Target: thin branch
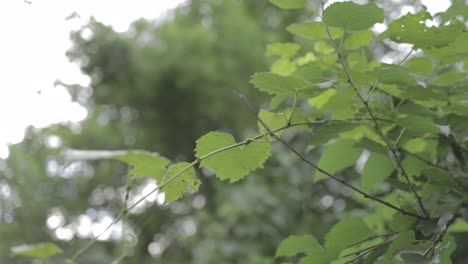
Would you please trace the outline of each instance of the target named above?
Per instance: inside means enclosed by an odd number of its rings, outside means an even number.
[[[324,170],[309,160],[285,141],[275,134],[275,131],[271,130],[259,116],[257,111],[247,100],[244,95],[240,95],[240,97],[243,101],[250,109],[255,115],[258,121],[272,137],[276,139],[297,156],[303,161],[318,171],[337,181],[355,191],[364,196],[364,198],[368,198],[386,206],[395,210],[405,215],[411,216],[421,220],[426,220],[428,217],[423,216],[407,211],[396,206],[390,203],[380,199],[370,194],[365,192],[358,188],[352,185],[332,174]]]
[[[368,247],[364,248],[348,254],[340,256],[342,258],[344,258],[352,256],[362,256],[366,254],[371,251],[372,251],[377,247],[381,246],[383,244],[388,244],[388,242],[394,241],[392,240],[386,240],[382,242]]]
[[[360,244],[366,242],[379,238],[384,238],[389,236],[393,236],[394,235],[399,234],[399,232],[391,232],[391,233],[380,235],[373,236],[359,241],[348,246],[345,248],[349,248]]]
[[[372,247],[365,249],[368,251],[361,252],[354,258],[344,263],[344,264],[348,264],[353,263],[363,257],[372,252],[393,242],[393,240],[389,240],[379,244],[378,244]]]
[[[414,46],[405,56],[398,64],[399,65],[403,64],[410,56],[414,51]]]
[[[212,156],[225,151],[248,144],[253,141],[263,138],[267,135],[294,127],[303,126],[320,125],[329,124],[335,122],[347,122],[351,123],[356,122],[360,122],[364,120],[372,120],[368,118],[354,118],[352,119],[319,120],[304,122],[300,122],[291,124],[272,130],[268,128],[267,132],[262,133],[258,135],[247,139],[241,142],[233,144],[211,152],[197,159],[163,182],[131,205],[127,207],[126,213],[127,213],[155,192],[160,190],[189,169],[195,166],[205,159]],[[121,212],[101,233],[96,236],[72,256],[71,260],[75,260],[94,244],[99,238],[124,217],[124,212]],[[376,201],[404,214],[420,219],[425,219],[420,216],[401,209],[391,204],[376,198]],[[360,193],[365,197],[372,199],[371,196],[350,185],[338,178],[323,171],[325,174],[334,179],[342,183],[352,189]],[[382,119],[381,121],[390,122],[394,122],[391,120]]]
[[[348,81],[369,114],[374,124],[375,129],[379,135],[385,142],[392,155],[393,158],[397,164],[397,168],[403,176],[410,187],[412,192],[416,199],[418,203],[420,208],[427,219],[429,215],[422,202],[422,199],[409,177],[401,162],[395,149],[383,132],[377,120],[375,115],[370,108],[367,99],[364,99],[360,93],[358,88],[351,76],[349,69],[344,60],[340,50],[337,48],[336,44],[333,40],[330,30],[327,24],[323,20],[330,41],[337,55],[339,61]],[[324,4],[322,1],[322,14],[324,11]]]

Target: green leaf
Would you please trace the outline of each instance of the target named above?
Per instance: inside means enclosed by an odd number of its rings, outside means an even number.
[[[292,24],[287,27],[287,31],[295,35],[306,38],[313,39],[328,39],[329,37],[325,25],[321,22],[307,22],[303,23]],[[330,33],[333,39],[340,38],[342,33],[340,29],[332,27],[330,27]]]
[[[432,119],[427,117],[423,117],[415,115],[409,115],[403,118],[399,118],[397,123],[398,125],[407,129],[414,132],[423,134],[427,133],[436,134],[438,133],[440,129],[434,124]]]
[[[324,91],[319,95],[308,100],[309,104],[317,109],[322,109],[325,104],[331,99],[336,92],[335,89],[328,89]]]
[[[405,169],[405,170],[409,176],[419,176],[421,172],[424,168],[428,167],[428,165],[424,162],[412,156],[407,156],[403,161],[403,166]]]
[[[220,152],[201,161],[201,166],[213,170],[218,178],[222,180],[228,180],[232,182],[238,181],[255,169],[263,167],[263,163],[267,160],[271,153],[271,143],[257,142],[254,141],[245,146],[236,147],[222,152]],[[234,138],[230,134],[219,132],[210,132],[196,141],[196,157],[200,158],[212,152],[235,144]]]
[[[287,117],[282,113],[275,113],[262,109],[259,113],[259,118],[266,124],[269,129],[273,131],[276,129],[286,126],[287,122]],[[264,126],[258,120],[257,125],[258,127],[260,132],[263,133],[267,132]],[[280,136],[283,132],[284,134],[284,130],[282,130],[274,133],[278,136]]]
[[[332,144],[328,145],[327,149],[322,153],[318,166],[322,169],[332,174],[338,171],[348,167],[354,165],[357,160],[360,156],[363,150],[354,147],[354,140],[346,140],[340,140]],[[328,177],[324,174],[318,171],[315,175],[315,181],[319,181]]]
[[[425,53],[434,57],[438,59],[443,63],[453,63],[459,61],[461,61],[468,56],[468,45],[465,44],[468,42],[468,33],[464,32],[458,32],[458,36],[455,41],[451,42],[446,46],[442,47],[433,47],[425,49]]]
[[[438,27],[427,27],[424,22],[428,19],[432,20],[432,16],[424,9],[416,14],[407,14],[396,20],[395,20],[389,25],[388,29],[378,37],[382,39],[387,38],[399,43],[407,43],[414,44],[416,48],[438,47],[442,47],[454,42],[457,37],[463,32],[464,28],[463,23],[457,22],[446,26]]]
[[[300,50],[301,46],[295,43],[281,43],[277,42],[279,43],[275,43],[268,45],[266,53],[267,56],[277,56],[289,58],[293,56]]]
[[[382,181],[391,175],[395,168],[392,162],[390,157],[377,153],[372,153],[368,159],[364,167],[362,178],[362,188],[364,191],[368,191],[374,188],[376,184]]]
[[[464,79],[467,75],[467,73],[463,72],[457,72],[451,71],[439,75],[436,79],[433,80],[431,84],[438,86],[448,86],[456,83]]]
[[[324,10],[323,15],[323,19],[328,25],[343,28],[347,30],[363,30],[372,27],[375,23],[379,23],[383,22],[384,18],[384,14],[383,10],[376,5],[372,3],[367,4],[363,5],[359,5],[352,2],[337,2],[339,3],[334,3]]]
[[[429,58],[419,57],[414,57],[408,61],[408,68],[412,73],[425,76],[431,74],[433,70],[432,66],[432,62]]]
[[[309,66],[302,67],[297,70],[294,74],[296,76],[312,83],[322,82],[323,80],[322,74],[324,73],[322,71],[318,66],[314,65],[307,65]]]
[[[165,204],[183,197],[184,193],[190,192],[198,190],[200,183],[196,176],[195,170],[191,164],[187,162],[181,162],[176,164],[175,164],[168,169],[168,174],[165,178],[165,180],[172,178],[176,173],[178,173],[184,169],[189,168],[169,183],[160,190],[165,193]]]
[[[385,257],[390,259],[393,258],[393,254],[394,254],[400,250],[411,245],[415,240],[415,236],[413,231],[404,231],[399,233],[398,237],[391,243],[385,255]]]
[[[340,254],[342,250],[351,245],[355,243],[371,237],[375,235],[374,231],[371,230],[366,224],[363,219],[359,218],[346,218],[336,223],[332,228],[325,236],[325,244],[327,259],[332,260]]]
[[[11,248],[11,251],[14,256],[22,256],[35,258],[42,259],[46,259],[53,256],[63,253],[62,249],[57,245],[53,243],[37,243],[39,244],[27,245],[22,245],[16,246]]]
[[[416,79],[408,73],[407,69],[399,65],[387,64],[383,64],[379,67],[368,73],[372,76],[376,77],[379,82],[390,84],[405,85],[416,85]]]
[[[294,9],[303,8],[305,4],[306,0],[269,0],[271,3],[278,7],[282,9]]]
[[[368,30],[364,30],[360,31],[354,32],[347,37],[344,41],[343,45],[343,49],[347,50],[361,48],[359,47],[364,47],[369,46],[370,42],[374,35],[373,35],[372,31]]]
[[[250,82],[258,88],[263,91],[267,92],[271,94],[287,94],[294,95],[298,91],[306,88],[311,85],[302,79],[296,77],[290,76],[282,76],[272,73],[256,73]]]
[[[442,24],[456,17],[462,16],[465,22],[468,17],[468,6],[463,2],[461,2],[453,1],[449,8],[444,12],[436,14],[437,17],[438,15],[441,19]]]
[[[310,235],[305,235],[297,236],[291,235],[286,239],[282,241],[277,250],[275,256],[278,257],[291,257],[301,253],[308,255],[320,254],[323,250],[323,247],[319,243],[314,236]]]
[[[126,155],[122,155],[114,156],[113,159],[121,161],[126,163],[132,167],[131,174],[137,177],[152,177],[157,179],[159,183],[162,178],[166,172],[167,166],[170,162],[166,157],[161,156],[157,153],[155,153],[144,151],[128,151]]]
[[[309,143],[312,145],[319,145],[328,143],[328,141],[334,138],[338,138],[341,133],[352,130],[360,126],[359,124],[347,122],[334,121],[334,122],[321,125],[315,129]]]
[[[452,263],[451,255],[455,250],[457,248],[457,244],[456,241],[452,235],[445,235],[443,238],[442,242],[437,248],[437,252],[439,255],[439,263],[450,264]]]

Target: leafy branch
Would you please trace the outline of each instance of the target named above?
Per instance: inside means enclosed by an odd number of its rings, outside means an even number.
[[[421,219],[428,219],[429,215],[422,201],[421,197],[418,193],[414,185],[411,181],[397,153],[395,148],[385,135],[379,124],[377,119],[375,115],[368,104],[368,100],[363,97],[360,93],[358,88],[352,77],[347,65],[342,55],[341,51],[336,45],[334,41],[328,24],[323,21],[326,29],[327,34],[335,52],[337,56],[341,66],[346,76],[348,82],[351,86],[361,102],[364,106],[367,112],[371,118],[374,125],[375,130],[384,141],[392,155],[392,157],[396,163],[396,167],[400,172],[403,176],[410,187],[412,192],[416,199],[420,208],[425,216]],[[322,14],[324,11],[324,3],[322,0]]]
[[[337,181],[355,191],[364,196],[364,198],[368,198],[386,206],[395,210],[405,215],[411,216],[421,220],[426,220],[428,217],[423,216],[407,211],[379,198],[372,195],[350,184],[336,176],[324,170],[308,159],[302,154],[292,147],[291,145],[275,134],[275,131],[270,129],[263,120],[259,117],[258,113],[254,107],[248,102],[245,96],[241,95],[241,98],[244,102],[250,109],[255,115],[257,119],[269,134],[302,160],[303,161],[318,171]]]

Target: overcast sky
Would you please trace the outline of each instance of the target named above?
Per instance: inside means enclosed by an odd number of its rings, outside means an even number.
[[[80,74],[78,67],[67,60],[65,53],[70,46],[69,35],[70,30],[75,30],[85,24],[88,18],[92,15],[99,21],[112,26],[116,31],[125,31],[131,22],[141,17],[150,18],[156,18],[162,16],[169,9],[181,4],[184,0],[100,0],[96,1],[86,0],[31,0],[30,5],[22,0],[0,0],[0,34],[2,35],[0,49],[0,159],[8,156],[7,144],[18,143],[23,139],[25,127],[32,125],[40,127],[67,120],[78,121],[86,117],[86,110],[73,102],[64,87],[53,87],[55,80],[59,79],[67,83],[78,83],[85,85],[89,83],[89,78]],[[446,0],[425,0],[424,3],[430,7],[429,12],[434,13],[447,9],[450,2]],[[65,18],[75,11],[81,18],[66,20]]]

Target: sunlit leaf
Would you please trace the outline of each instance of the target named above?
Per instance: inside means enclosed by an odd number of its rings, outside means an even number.
[[[183,197],[184,193],[192,192],[193,191],[197,191],[200,184],[200,181],[197,179],[195,171],[193,167],[190,167],[190,163],[186,162],[181,162],[174,165],[169,168],[168,173],[165,180],[171,179],[177,173],[178,173],[184,169],[186,169],[183,173],[179,175],[161,189],[161,191],[165,193],[165,198],[164,203],[168,203]],[[189,169],[185,168],[189,167]]]
[[[270,44],[267,48],[266,55],[269,56],[275,56],[286,57],[288,58],[294,56],[301,48],[301,46],[295,43],[272,43],[274,44]]]
[[[22,256],[35,258],[42,259],[46,259],[53,256],[63,253],[62,249],[57,245],[53,243],[37,243],[39,244],[25,245],[21,245],[13,247],[11,249],[12,254],[16,256]]]
[[[161,180],[167,169],[167,165],[171,162],[166,158],[162,156],[161,157],[158,153],[154,153],[145,151],[128,151],[126,155],[122,155],[114,156],[113,159],[121,161],[127,163],[131,168],[131,174],[136,177],[153,177],[159,180]]]
[[[271,143],[257,142],[254,141],[245,146],[236,147],[216,154],[201,161],[201,166],[213,170],[218,178],[222,180],[229,180],[231,183],[237,181],[244,177],[252,171],[258,168],[262,168],[264,163],[270,155],[271,151]],[[215,132],[210,132],[196,141],[196,156],[200,158],[216,150],[230,146],[236,143],[233,137],[227,133]]]

